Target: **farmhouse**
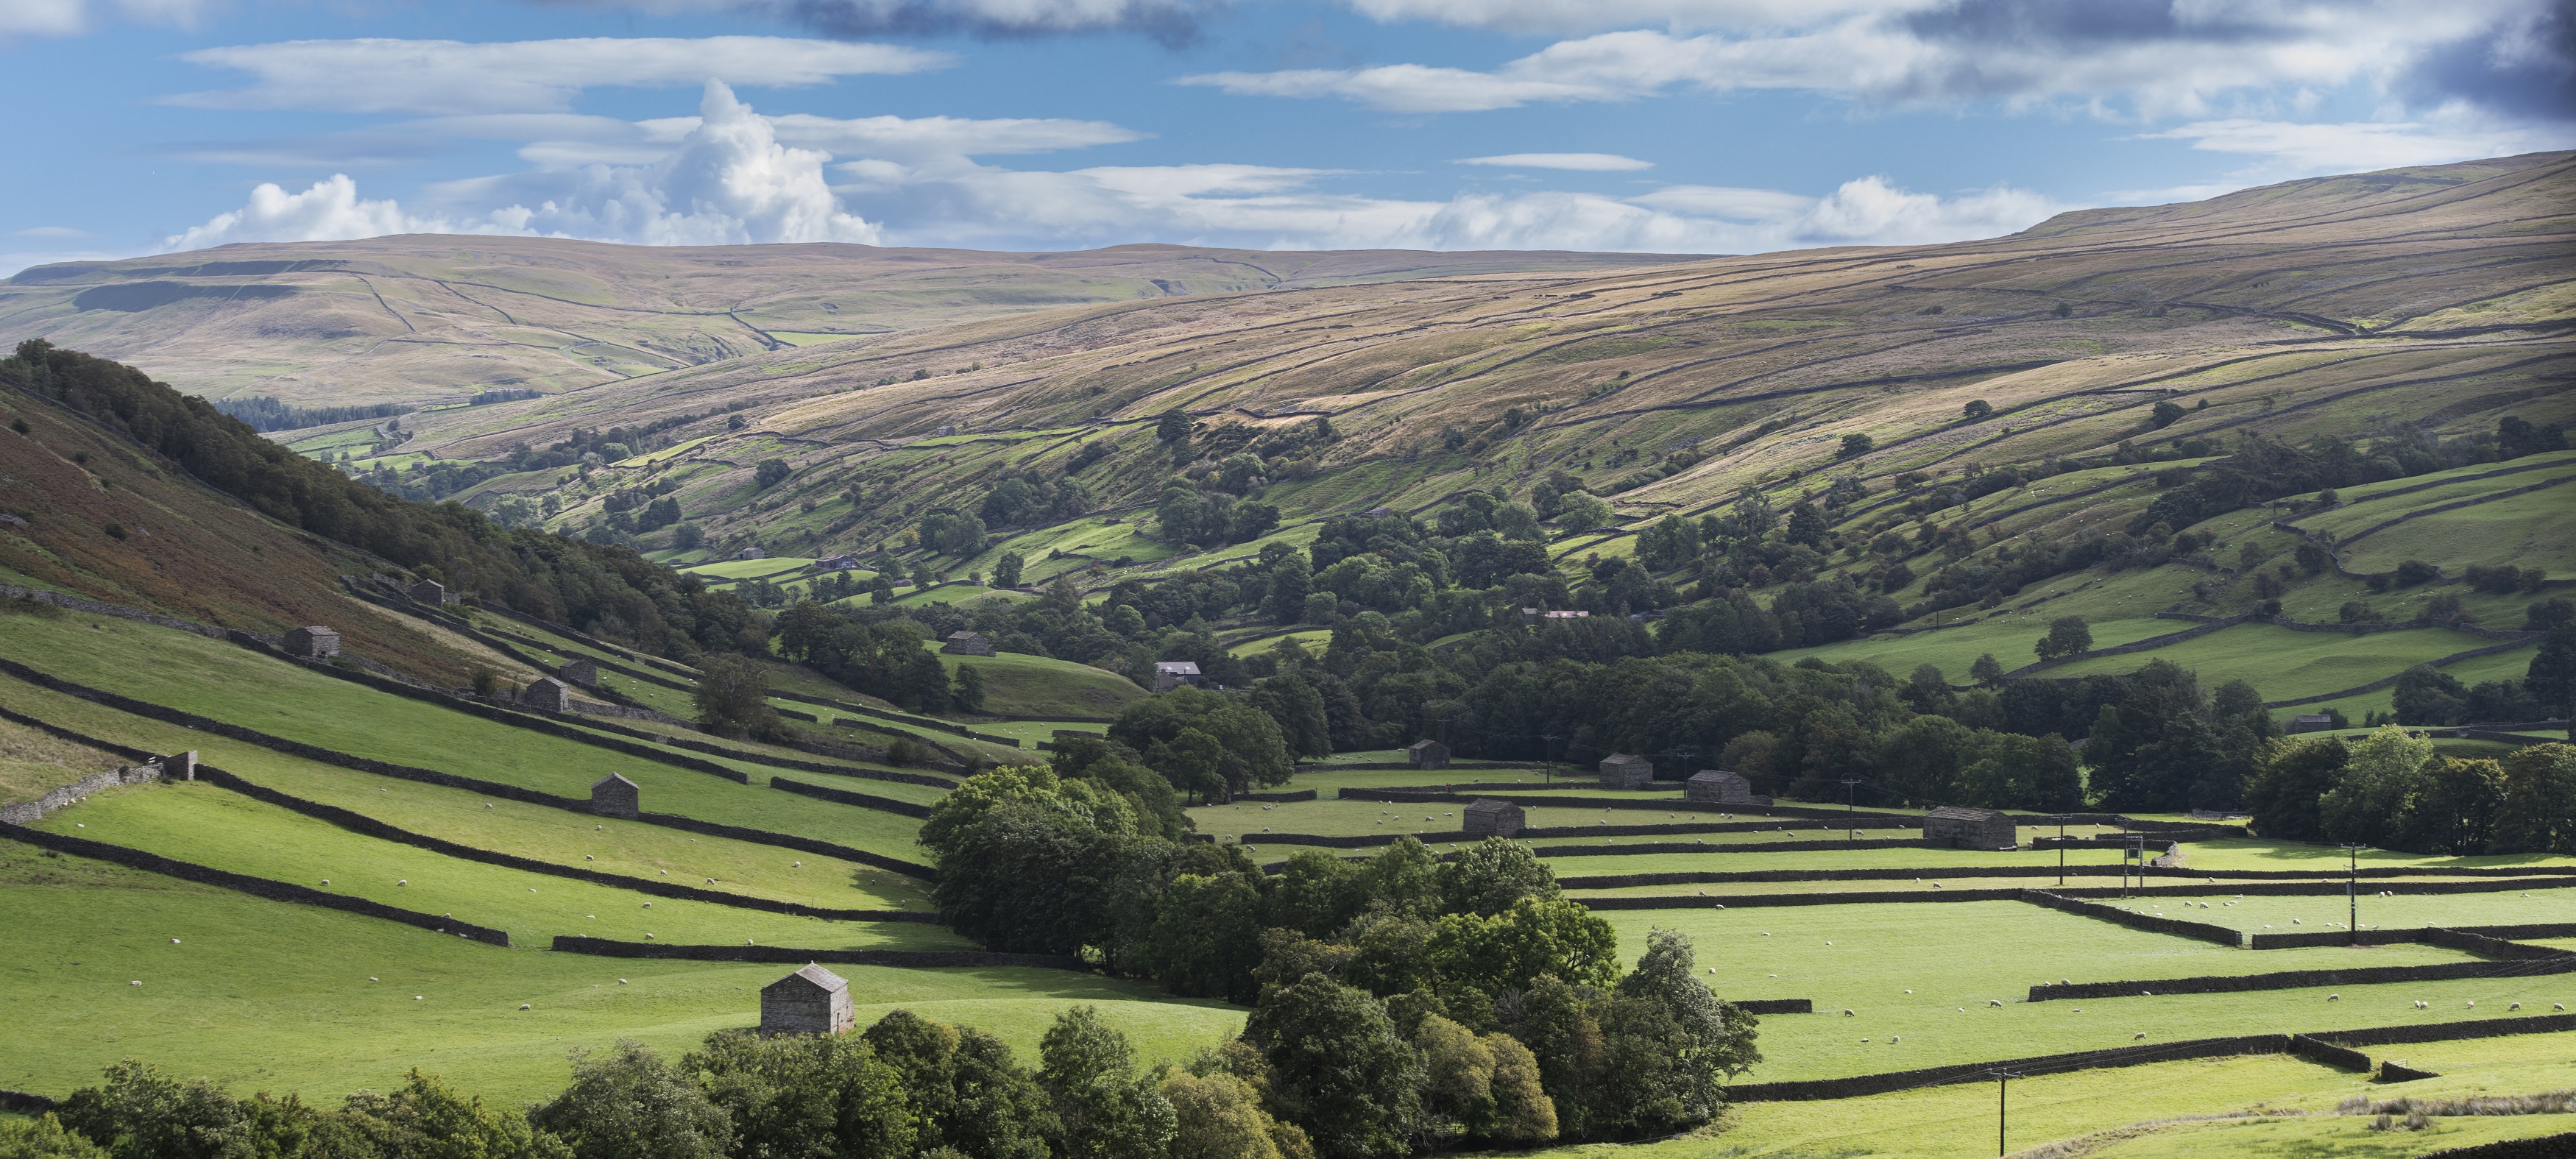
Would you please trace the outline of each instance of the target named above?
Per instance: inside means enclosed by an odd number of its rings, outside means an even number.
[[[759,1035],[768,1036],[783,1034],[837,1034],[853,1030],[855,1022],[851,997],[845,979],[817,965],[809,965],[761,989],[761,1016]]]
[[[324,626],[310,625],[293,629],[284,634],[284,650],[291,656],[314,660],[328,659],[339,655],[341,638],[337,631]]]
[[[634,819],[640,815],[640,787],[620,775],[612,773],[591,785],[591,812],[595,815]]]
[[[1200,684],[1201,673],[1197,665],[1189,661],[1164,661],[1155,663],[1154,676],[1154,692],[1165,692],[1182,685],[1196,686]]]
[[[1521,807],[1502,800],[1480,798],[1469,805],[1464,812],[1462,826],[1464,833],[1471,837],[1491,836],[1508,838],[1516,835],[1524,828],[1525,816]]]
[[[558,667],[555,671],[556,678],[568,684],[595,689],[598,685],[598,670],[595,662],[587,658],[577,658]]]
[[[1449,766],[1451,753],[1449,747],[1433,739],[1425,738],[1407,746],[1404,750],[1412,767],[1419,769],[1441,769]]]
[[[945,653],[990,657],[995,654],[990,639],[979,633],[962,630],[949,634],[940,651]]]
[[[843,571],[856,570],[859,565],[858,557],[850,554],[842,554],[824,558],[817,561],[815,567],[820,570]]]
[[[1923,829],[1923,839],[1928,842],[1945,841],[1960,849],[1995,850],[2016,848],[2018,831],[2009,816],[1999,810],[1953,806],[1939,806],[1926,813]]]
[[[1615,753],[1598,764],[1601,787],[1605,788],[1640,789],[1651,787],[1654,780],[1654,767],[1652,761],[1642,756]]]
[[[1735,772],[1718,770],[1700,770],[1685,781],[1685,799],[1696,802],[1748,805],[1769,804],[1769,798],[1756,796],[1748,779]]]
[[[520,699],[523,704],[545,711],[556,712],[568,712],[570,708],[570,697],[569,686],[562,680],[552,677],[543,677],[531,683],[521,692]]]

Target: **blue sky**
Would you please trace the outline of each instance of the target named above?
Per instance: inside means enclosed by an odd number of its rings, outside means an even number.
[[[2007,233],[2070,207],[2176,201],[2292,177],[2576,146],[2576,26],[2549,0],[2085,0],[447,0],[0,0],[0,89],[16,109],[12,178],[0,187],[0,273],[41,261],[165,252],[239,241],[330,240],[400,232],[542,233],[655,244],[812,241],[1054,250],[1141,241],[1289,248],[1545,248],[1712,252],[1945,240]]]

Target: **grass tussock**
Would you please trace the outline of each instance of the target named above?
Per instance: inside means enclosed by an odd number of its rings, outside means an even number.
[[[108,753],[54,738],[46,733],[10,722],[0,721],[0,803],[12,804],[33,799],[54,788],[118,767],[122,762]]]
[[[2347,1115],[2374,1115],[2384,1119],[2400,1115],[2412,1120],[2428,1117],[2501,1116],[2576,1113],[2576,1088],[2527,1095],[2507,1096],[2472,1096],[2452,1098],[2426,1098],[2404,1097],[2382,1100],[2361,1096],[2348,1097],[2337,1106],[2337,1113]]]

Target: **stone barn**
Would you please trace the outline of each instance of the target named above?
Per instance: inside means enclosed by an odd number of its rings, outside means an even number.
[[[543,677],[529,684],[521,693],[520,700],[528,706],[549,712],[568,712],[570,708],[570,696],[569,687],[563,680],[552,677]]]
[[[2334,730],[2336,726],[2334,718],[2326,714],[2301,714],[2293,717],[2285,731],[2293,734]]]
[[[1525,816],[1521,807],[1502,800],[1480,798],[1470,804],[1463,813],[1463,832],[1469,837],[1513,837],[1521,831],[1525,823]]]
[[[1615,753],[1598,764],[1600,784],[1603,788],[1640,789],[1651,787],[1654,780],[1654,767],[1652,761],[1642,756]]]
[[[309,625],[289,630],[284,636],[283,649],[291,656],[313,660],[321,660],[336,657],[340,652],[341,636],[335,629],[317,625]]]
[[[1769,803],[1768,797],[1757,797],[1748,779],[1735,772],[1719,770],[1700,770],[1685,781],[1685,796],[1688,801],[1718,804],[1752,805]]]
[[[948,635],[941,651],[945,653],[989,657],[995,655],[991,640],[980,633],[962,630]]]
[[[1198,686],[1202,675],[1198,666],[1191,661],[1167,661],[1155,663],[1154,692],[1166,692],[1181,685]]]
[[[1450,762],[1451,752],[1448,746],[1438,741],[1426,738],[1413,743],[1404,750],[1412,767],[1426,770],[1447,768]]]
[[[442,583],[432,580],[421,580],[411,585],[406,589],[408,594],[415,602],[431,605],[443,605],[457,602],[455,597],[449,593]]]
[[[597,663],[587,658],[577,658],[555,668],[555,678],[567,684],[596,689],[599,682]]]
[[[590,811],[595,815],[633,819],[640,815],[640,787],[619,774],[611,774],[592,784]]]
[[[1947,842],[1959,849],[1996,850],[2016,848],[2018,841],[2016,825],[2008,815],[1998,810],[1952,806],[1939,806],[1926,813],[1923,829],[1923,839],[1928,842]]]
[[[761,989],[761,1018],[759,1033],[763,1036],[786,1034],[835,1034],[853,1031],[855,1022],[852,1000],[845,979],[815,964],[809,965]]]

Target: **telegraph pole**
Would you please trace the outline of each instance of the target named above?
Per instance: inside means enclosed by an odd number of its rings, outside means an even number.
[[[2356,843],[2346,843],[2341,846],[2348,854],[2348,879],[2347,883],[2348,905],[2348,943],[2358,946],[2357,903],[2357,851],[2364,846]]]
[[[1855,779],[1845,779],[1840,782],[1846,789],[1847,823],[1856,820],[1856,813],[1853,801],[1854,795],[1854,787],[1861,782]],[[1857,840],[1857,829],[1847,824],[1848,839]]]
[[[2024,1076],[1998,1069],[1990,1072],[1998,1079],[1998,1157],[2006,1154],[2007,1121],[2006,1112],[2006,1083],[2011,1078]]]
[[[2067,815],[2060,813],[2056,818],[2059,830],[2059,840],[2058,851],[2060,855],[2059,860],[2058,884],[2062,887],[2065,883],[2066,855],[2066,834],[2065,829],[2068,819]]]

